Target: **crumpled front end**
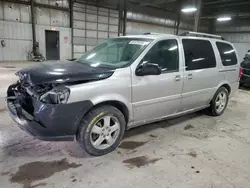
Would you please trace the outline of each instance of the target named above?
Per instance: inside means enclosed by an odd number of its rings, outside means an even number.
[[[7,105],[10,115],[15,122],[24,130],[35,137],[41,140],[52,141],[67,141],[74,140],[75,135],[80,121],[85,114],[93,105],[90,101],[84,101],[73,103],[68,104],[65,102],[63,103],[56,100],[62,100],[60,95],[54,95],[56,92],[53,85],[33,86],[30,84],[21,80],[16,83],[11,85],[10,85],[7,91]]]

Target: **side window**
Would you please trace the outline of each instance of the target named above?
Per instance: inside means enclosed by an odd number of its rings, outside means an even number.
[[[216,67],[216,61],[214,52],[211,43],[208,41],[204,40],[182,39],[185,57],[185,62],[186,70],[190,70],[205,69],[209,68]]]
[[[158,64],[161,68],[163,72],[174,71],[178,71],[179,69],[179,53],[177,40],[171,39],[170,40],[166,40],[160,41],[153,46],[145,56],[143,60],[144,61],[146,61],[150,63]]]
[[[237,57],[235,51],[232,46],[226,43],[220,42],[216,42],[217,47],[219,51],[222,62],[223,65],[226,66],[236,65],[237,63]]]

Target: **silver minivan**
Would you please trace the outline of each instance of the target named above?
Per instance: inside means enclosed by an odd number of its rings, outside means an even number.
[[[180,36],[164,34],[152,34],[148,33],[143,35],[125,36],[108,40],[89,51],[74,61],[38,63],[30,67],[20,70],[16,74],[19,78],[17,82],[9,86],[7,93],[7,104],[10,115],[20,127],[38,139],[49,141],[72,141],[76,139],[89,154],[97,156],[107,154],[116,148],[123,137],[125,130],[148,123],[159,121],[164,119],[178,116],[204,109],[208,109],[212,116],[218,116],[223,113],[228,103],[228,99],[234,95],[239,85],[239,79],[241,72],[236,51],[232,44],[224,40],[221,36],[189,32]]]

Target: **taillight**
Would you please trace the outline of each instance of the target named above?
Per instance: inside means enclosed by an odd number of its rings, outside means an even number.
[[[242,67],[240,67],[239,72],[239,81],[242,75],[243,71]]]

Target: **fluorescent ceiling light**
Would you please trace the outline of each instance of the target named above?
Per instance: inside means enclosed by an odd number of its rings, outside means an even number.
[[[188,13],[197,11],[197,8],[193,7],[186,7],[188,8],[183,8],[181,11],[185,13]]]
[[[217,21],[230,21],[231,19],[231,17],[221,17],[217,18]]]

